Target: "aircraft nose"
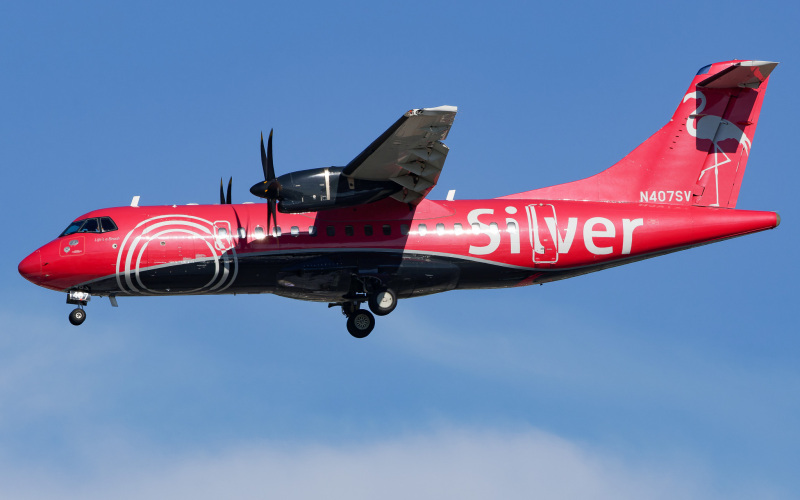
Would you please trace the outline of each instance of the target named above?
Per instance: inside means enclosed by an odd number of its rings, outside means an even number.
[[[26,279],[34,283],[36,282],[35,279],[41,276],[42,265],[41,264],[41,255],[40,250],[36,250],[21,261],[18,267],[19,273]]]

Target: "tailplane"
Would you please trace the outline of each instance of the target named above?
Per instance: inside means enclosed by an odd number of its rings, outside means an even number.
[[[736,61],[714,63],[701,69],[696,75],[669,123],[617,163],[606,170],[586,179],[502,197],[513,198],[632,202],[704,206],[735,207],[769,77],[777,63],[762,61]]]

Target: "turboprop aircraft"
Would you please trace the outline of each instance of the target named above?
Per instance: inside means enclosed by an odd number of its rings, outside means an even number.
[[[231,204],[231,182],[226,194],[220,184],[220,205],[138,206],[138,196],[129,206],[94,210],[75,219],[57,238],[30,254],[19,265],[19,273],[35,284],[67,294],[67,303],[77,306],[68,317],[75,326],[85,321],[85,307],[92,296],[108,296],[115,307],[119,296],[255,293],[268,293],[340,307],[352,336],[363,339],[375,328],[375,317],[392,313],[400,299],[462,289],[514,287],[551,282],[776,227],[781,222],[777,212],[734,210],[769,76],[777,62],[735,60],[707,65],[696,74],[669,122],[619,162],[590,178],[485,200],[432,200],[427,197],[439,178],[449,150],[444,143],[458,110],[452,106],[409,110],[347,165],[298,171],[276,176],[272,158],[272,133],[266,151],[261,138],[261,156],[264,179],[249,190],[267,203]]]

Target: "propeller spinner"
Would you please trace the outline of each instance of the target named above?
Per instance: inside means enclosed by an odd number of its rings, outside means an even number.
[[[250,192],[255,196],[266,199],[268,203],[268,209],[267,232],[269,234],[271,230],[271,223],[277,226],[277,220],[276,216],[277,208],[277,203],[281,198],[281,191],[282,187],[275,175],[272,154],[272,143],[273,131],[271,130],[269,135],[266,153],[264,147],[263,132],[261,136],[261,162],[265,180],[254,185],[250,188]]]

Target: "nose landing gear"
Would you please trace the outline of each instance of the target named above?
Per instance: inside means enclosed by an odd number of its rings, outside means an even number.
[[[86,318],[86,314],[84,310],[80,307],[71,311],[69,315],[69,321],[72,325],[79,326],[84,322]]]
[[[67,295],[67,304],[77,305],[78,307],[70,312],[69,317],[69,321],[72,325],[77,326],[81,325],[86,320],[86,314],[83,308],[84,306],[88,305],[88,302],[91,298],[90,293],[82,290],[70,290]]]

